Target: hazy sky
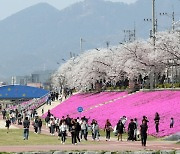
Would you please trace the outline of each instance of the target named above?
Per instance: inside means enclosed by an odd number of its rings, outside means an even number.
[[[54,6],[59,9],[62,9],[74,3],[81,1],[84,1],[82,0],[0,0],[0,20],[1,20],[21,10],[32,5],[42,2],[46,2]],[[110,0],[108,1],[120,2],[131,3],[137,1],[135,0]]]

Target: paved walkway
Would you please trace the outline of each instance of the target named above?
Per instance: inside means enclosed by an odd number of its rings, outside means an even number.
[[[49,110],[53,109],[54,108],[62,102],[58,100],[59,101],[55,101],[51,103],[51,105],[44,104],[44,105],[37,109],[38,115],[41,116],[42,116],[42,109],[44,109],[44,113],[45,113]]]
[[[133,151],[144,150],[144,147],[141,146],[140,142],[111,142],[101,141],[97,144],[93,143],[87,144],[82,144],[84,143],[77,145],[66,144],[64,145],[61,144],[57,145],[44,145],[26,146],[0,146],[0,151],[9,152],[16,152],[41,151],[41,152],[45,151],[47,151],[45,152],[54,150],[61,151],[79,150],[86,151],[84,150],[93,151]],[[180,150],[180,146],[176,144],[173,143],[175,142],[169,142],[157,141],[159,142],[153,141],[151,141],[147,143],[148,145],[147,144],[146,150]]]
[[[4,120],[0,120],[0,129],[6,129],[5,125],[5,121]],[[17,129],[19,128],[13,125],[12,126],[11,124],[10,129]]]

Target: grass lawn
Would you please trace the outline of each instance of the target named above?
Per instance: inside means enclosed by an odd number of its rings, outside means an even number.
[[[61,143],[57,136],[53,136],[41,134],[35,134],[32,132],[30,132],[29,139],[30,140],[23,140],[23,129],[10,129],[9,133],[6,132],[6,129],[0,129],[0,134],[1,138],[0,142],[0,146],[13,145],[57,145],[61,144]],[[91,140],[91,132],[89,132],[89,136],[88,139],[90,139],[86,142],[84,141],[80,144],[102,144],[99,142],[95,142]],[[154,137],[148,136],[148,141],[154,141],[161,140],[163,139],[158,139]],[[105,137],[105,133],[102,129],[100,132],[100,139]],[[67,144],[71,144],[71,139],[72,138],[68,137],[66,143]],[[123,134],[123,140],[127,140],[127,133]],[[111,133],[111,137],[117,139],[117,137],[113,135],[115,134],[113,133]]]
[[[164,139],[162,138],[157,138],[152,136],[148,136],[147,140],[150,141],[161,141]],[[100,136],[105,137],[106,135],[107,134],[103,131],[105,130],[100,130]],[[128,136],[127,132],[126,134],[125,132],[122,136],[123,140],[127,140]],[[116,137],[112,131],[111,134],[112,139],[113,138],[117,138],[117,135]],[[91,134],[90,130],[89,133],[90,134]]]
[[[0,142],[0,146],[11,145],[49,145],[60,144],[60,141],[56,138],[58,137],[53,136],[43,135],[35,134],[32,132],[30,132],[29,136],[29,140],[23,140],[23,130],[21,129],[16,130],[14,129],[10,129],[10,131],[8,134],[5,129],[1,129],[0,132],[1,139]]]
[[[29,140],[23,140],[23,129],[10,129],[9,133],[6,132],[6,129],[0,129],[0,134],[1,138],[0,142],[0,146],[15,145],[60,145],[61,143],[57,136],[53,136],[41,134],[36,134],[32,132],[30,132],[29,136]],[[94,142],[89,139],[90,140],[86,142],[84,141],[80,144],[101,144],[98,142]],[[71,139],[69,136],[66,141],[66,144],[71,144]]]

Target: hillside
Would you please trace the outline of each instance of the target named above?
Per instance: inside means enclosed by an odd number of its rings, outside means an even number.
[[[50,111],[54,116],[60,118],[68,114],[74,118],[86,116],[91,123],[92,119],[97,120],[101,128],[104,128],[105,123],[107,119],[111,119],[110,120],[113,126],[115,126],[120,118],[125,115],[128,119],[126,126],[126,130],[131,118],[137,118],[139,127],[140,126],[142,118],[144,115],[148,117],[149,122],[148,124],[149,130],[149,134],[154,136],[156,135],[155,130],[154,118],[157,111],[160,115],[160,119],[159,132],[157,136],[160,137],[167,136],[176,133],[180,130],[180,114],[179,110],[180,106],[180,91],[158,91],[156,92],[139,92],[132,94],[128,94],[125,92],[104,92],[97,94],[78,94],[71,97]],[[175,121],[174,128],[169,128],[170,122],[170,117],[173,117]],[[77,111],[77,107],[83,107],[84,111],[80,115]]]

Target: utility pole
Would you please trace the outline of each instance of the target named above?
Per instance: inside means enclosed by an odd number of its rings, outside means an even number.
[[[136,39],[136,23],[134,21],[134,37],[133,35],[134,38],[134,42]]]
[[[160,13],[160,16],[167,16],[171,18],[172,18],[172,31],[176,30],[175,29],[175,12],[173,10],[172,14],[168,14],[167,12]]]
[[[153,44],[155,47],[155,41],[156,37],[155,39],[156,28],[156,24],[155,11],[155,0],[152,0],[152,32]]]
[[[82,44],[83,40],[84,39],[80,38],[80,53],[82,53]]]
[[[155,19],[155,26],[154,24],[155,29],[155,33],[157,33],[158,29],[158,21],[159,20]],[[151,22],[152,24],[152,19],[151,18],[147,18],[143,20],[146,22]],[[151,39],[153,37],[152,28],[150,31],[150,35],[149,35]]]
[[[83,51],[83,42],[84,42],[86,41],[82,38],[80,38],[80,53],[84,52]]]
[[[154,52],[155,50],[155,43],[156,39],[155,35],[156,31],[156,25],[155,10],[155,0],[152,0],[152,36],[153,42]],[[150,89],[152,90],[154,86],[154,81],[155,83],[154,78],[155,76],[154,71],[154,67],[150,73]]]
[[[109,41],[106,41],[106,46],[108,50],[110,43]]]
[[[74,57],[73,56],[73,53],[71,51],[70,53],[70,58]]]
[[[174,32],[175,28],[175,14],[173,10],[172,17],[172,29]]]

